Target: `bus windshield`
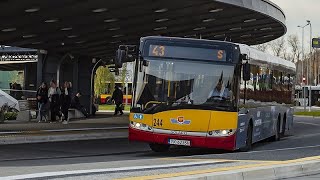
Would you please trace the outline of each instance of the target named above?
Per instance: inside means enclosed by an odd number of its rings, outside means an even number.
[[[135,99],[133,106],[136,107],[142,107],[144,113],[150,113],[150,114],[167,110],[182,109],[205,109],[227,111],[234,111],[236,106],[237,89],[238,79],[235,75],[236,69],[237,69],[235,64],[223,64],[215,62],[192,61],[186,60],[164,59],[157,59],[145,58],[149,63],[141,80],[138,80]]]

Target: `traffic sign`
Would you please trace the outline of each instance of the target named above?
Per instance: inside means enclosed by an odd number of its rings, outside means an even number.
[[[312,41],[312,47],[315,48],[320,48],[320,38],[313,38]]]

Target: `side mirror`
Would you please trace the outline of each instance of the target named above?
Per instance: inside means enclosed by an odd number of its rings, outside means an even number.
[[[126,55],[126,51],[120,48],[116,51],[115,63],[114,61],[116,67],[118,68],[122,68],[122,65],[124,61],[125,63]]]
[[[241,59],[244,60],[250,60],[249,56],[246,54],[241,54]]]
[[[250,79],[250,74],[251,70],[250,65],[247,61],[244,65],[243,63],[243,80],[245,81],[249,81]]]

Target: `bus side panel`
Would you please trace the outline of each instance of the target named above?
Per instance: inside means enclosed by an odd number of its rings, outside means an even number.
[[[261,120],[261,134],[259,138],[256,140],[259,141],[268,138],[274,135],[274,129],[273,131],[274,123],[274,114],[275,112],[271,109],[274,109],[270,106],[265,106],[267,107],[263,107],[259,108],[260,114],[259,120],[260,118]],[[258,119],[258,114],[257,117]],[[258,113],[259,115],[259,112]]]
[[[238,117],[238,127],[236,135],[236,149],[238,149],[242,148],[246,146],[247,133],[247,129],[250,117],[248,114],[240,114]]]

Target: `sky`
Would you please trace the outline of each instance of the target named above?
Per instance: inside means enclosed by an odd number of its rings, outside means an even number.
[[[284,12],[286,16],[286,23],[288,31],[286,35],[289,35],[294,34],[298,35],[301,40],[302,32],[301,28],[296,27],[299,25],[303,26],[307,24],[306,20],[310,20],[312,25],[313,35],[313,37],[320,37],[320,17],[319,19],[320,10],[319,12],[320,6],[320,0],[270,0],[279,6]],[[310,37],[310,30],[309,26],[305,28],[305,38]]]

